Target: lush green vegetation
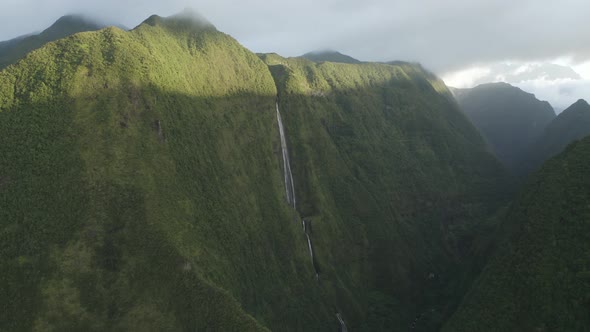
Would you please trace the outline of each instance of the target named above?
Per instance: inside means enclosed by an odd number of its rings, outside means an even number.
[[[465,255],[469,250],[469,228],[483,220],[502,200],[502,189],[506,179],[498,162],[486,152],[485,145],[476,130],[456,107],[451,95],[442,82],[419,66],[407,63],[350,65],[326,62],[318,64],[304,59],[285,59],[270,53],[262,57],[270,66],[279,91],[279,100],[291,149],[291,165],[293,169],[300,214],[314,220],[314,245],[325,283],[324,287],[343,290],[354,299],[356,307],[341,295],[339,305],[347,314],[352,327],[369,331],[399,329],[409,329],[415,318],[420,317],[416,330],[434,330],[453,308],[461,293],[461,285],[454,283],[466,273],[460,267],[466,266]]]
[[[284,330],[333,326],[331,309],[322,304],[309,262],[304,237],[283,200],[279,159],[272,153],[279,146],[274,107],[276,88],[266,65],[231,38],[208,26],[183,18],[163,19],[154,17],[130,33],[112,27],[98,32],[78,34],[51,44],[28,55],[23,61],[0,72],[0,235],[1,239],[0,330],[150,330],[263,330],[265,326]]]
[[[43,46],[48,43],[71,35],[79,32],[92,31],[98,30],[103,27],[101,24],[93,22],[83,17],[73,15],[69,15],[61,18],[50,27],[39,34],[34,34],[17,38],[4,42],[0,42],[0,69],[16,62],[30,52]]]
[[[457,312],[446,326],[444,331],[587,331],[590,324],[590,209],[588,203],[590,199],[590,137],[571,145],[560,155],[550,160],[534,174],[511,207],[504,225],[508,235],[505,241],[499,245],[500,249],[468,295]]]
[[[153,16],[131,32],[113,28],[77,34],[48,44],[0,72],[0,320],[0,330],[168,331],[329,330],[338,327],[334,311],[340,311],[351,330],[405,330],[436,331],[455,307],[481,264],[473,264],[476,230],[494,224],[493,213],[506,201],[506,176],[477,131],[459,110],[443,82],[415,64],[345,64],[263,55],[263,61],[206,21],[184,14],[169,18]],[[277,95],[289,143],[298,203],[296,212],[285,203],[279,139],[275,110]],[[316,282],[299,216],[310,218],[319,277]]]
[[[528,171],[534,170],[541,166],[543,162],[563,151],[572,142],[583,138],[590,135],[590,105],[584,100],[579,100],[558,115],[547,127],[543,133],[535,143],[530,148],[524,168]]]
[[[483,84],[472,89],[455,89],[455,96],[461,108],[480,131],[500,161],[511,171],[516,174],[522,173],[523,164],[526,163],[530,146],[540,137],[547,126],[555,117],[555,113],[549,103],[537,100],[534,95],[528,93],[506,83],[492,83],[490,84]]]

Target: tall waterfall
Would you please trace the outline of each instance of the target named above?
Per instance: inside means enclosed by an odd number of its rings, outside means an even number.
[[[339,332],[346,332],[348,331],[345,323],[343,319],[342,318],[341,314],[339,312],[335,314],[338,320],[340,325]]]
[[[313,268],[314,268],[316,279],[319,280],[319,269],[314,256],[313,246],[311,238],[311,221],[307,221],[303,219],[302,220],[303,225],[305,236],[306,234],[307,241]]]
[[[277,101],[276,108],[277,118],[279,129],[283,162],[284,174],[284,178],[287,202],[295,208],[296,206],[296,200],[294,188],[293,176],[291,170],[289,159],[288,149],[285,136],[284,129],[278,103]]]
[[[285,136],[284,128],[279,108],[278,102],[276,102],[276,107],[277,119],[279,130],[283,162],[284,178],[287,203],[292,206],[296,210],[296,200],[293,177],[290,164],[288,149]],[[301,220],[304,232],[306,236],[311,259],[317,281],[319,282],[319,268],[315,260],[311,235],[311,220]],[[340,325],[338,330],[342,332],[347,332],[347,327],[339,311],[336,315]]]

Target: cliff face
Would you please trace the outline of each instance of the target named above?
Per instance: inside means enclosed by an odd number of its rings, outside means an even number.
[[[329,330],[345,324],[352,329],[388,329],[392,326],[438,328],[463,293],[451,293],[468,254],[461,246],[477,225],[505,201],[505,174],[475,129],[456,106],[443,82],[419,66],[407,64],[339,64],[263,55],[264,61],[202,19],[186,13],[169,18],[151,17],[131,32],[113,28],[77,34],[48,44],[0,72],[0,269],[0,330],[197,330]],[[293,195],[287,203],[285,160],[291,161]],[[283,150],[277,116],[277,100],[282,118]]]

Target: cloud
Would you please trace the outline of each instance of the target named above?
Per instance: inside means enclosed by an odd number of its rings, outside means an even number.
[[[515,85],[525,91],[533,92],[538,99],[549,101],[557,113],[561,112],[579,99],[590,100],[590,80],[585,79],[579,80],[564,79],[551,81],[543,80],[534,80],[522,82]]]
[[[519,83],[536,80],[552,81],[563,80],[579,80],[583,77],[569,66],[562,65],[551,63],[497,63],[482,67],[475,67],[460,71],[448,74],[446,78],[450,85],[460,87],[468,87],[491,82]]]
[[[503,62],[490,64],[486,66],[478,66],[445,74],[443,78],[448,85],[461,88],[469,88],[480,84],[494,82],[506,82],[518,87],[525,91],[533,93],[538,99],[549,101],[557,112],[562,111],[580,98],[586,99],[590,98],[590,62],[576,65],[573,59],[557,59],[562,64],[552,63],[520,62],[507,63]]]
[[[420,0],[412,1],[390,0],[298,0],[255,0],[247,1],[225,0],[170,0],[165,2],[157,0],[92,0],[88,1],[68,0],[3,0],[0,5],[0,40],[43,29],[63,14],[81,12],[133,27],[152,14],[169,15],[191,6],[200,12],[221,30],[232,35],[255,52],[267,52],[274,51],[287,56],[299,55],[314,49],[336,49],[357,58],[376,61],[395,60],[407,60],[418,61],[439,73],[479,64],[505,60],[539,60],[567,55],[581,63],[590,57],[590,22],[585,15],[590,9],[590,4],[585,0],[563,0],[558,3],[546,0],[485,0],[481,1],[463,0]]]

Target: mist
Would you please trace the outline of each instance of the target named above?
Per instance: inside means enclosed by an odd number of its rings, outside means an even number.
[[[426,0],[409,2],[378,0],[361,1],[305,0],[296,2],[281,0],[272,2],[259,0],[238,2],[228,0],[206,1],[171,0],[166,2],[133,0],[124,2],[111,0],[82,2],[71,0],[7,0],[0,5],[0,41],[45,28],[64,14],[83,13],[109,23],[133,27],[152,14],[167,16],[180,11],[187,6],[201,13],[221,30],[233,36],[254,52],[276,52],[285,56],[295,56],[317,49],[335,49],[359,59],[369,61],[409,60],[419,62],[438,73],[465,68],[471,65],[506,60],[535,61],[569,55],[578,63],[588,60],[590,53],[590,24],[585,14],[589,12],[590,4],[580,0],[563,0],[558,6],[548,1],[482,1],[456,0],[446,1]]]

